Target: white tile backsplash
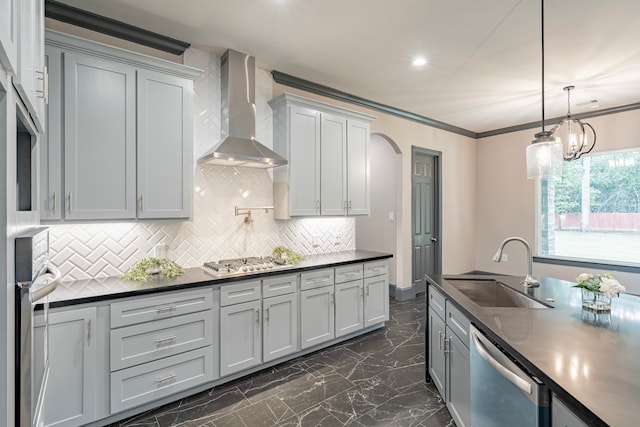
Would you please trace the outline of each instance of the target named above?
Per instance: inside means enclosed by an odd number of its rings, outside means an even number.
[[[305,255],[355,249],[355,221],[351,218],[314,218],[283,221],[273,219],[272,212],[256,211],[252,214],[254,220],[252,224],[244,224],[244,216],[234,216],[234,207],[269,206],[273,205],[271,173],[267,170],[195,164],[193,218],[189,221],[165,220],[124,223],[103,223],[50,225],[51,260],[61,271],[66,281],[121,275],[134,263],[143,258],[153,256],[155,244],[167,245],[169,257],[185,267],[197,267],[208,261],[238,257],[268,255],[275,245],[285,245]],[[185,64],[205,71],[194,83],[194,160],[220,141],[220,60],[218,56],[192,48],[185,52]],[[272,98],[272,80],[269,71],[256,69],[256,137],[263,144],[272,148],[272,111],[266,102]]]

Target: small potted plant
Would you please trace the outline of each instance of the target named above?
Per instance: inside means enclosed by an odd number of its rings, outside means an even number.
[[[606,312],[610,311],[612,298],[619,297],[619,293],[623,293],[627,290],[620,282],[615,279],[612,273],[606,273],[602,275],[597,275],[586,273],[582,273],[576,278],[577,284],[573,287],[582,288],[582,307],[587,310],[601,312]]]
[[[174,278],[180,276],[184,271],[182,267],[173,261],[166,258],[146,258],[131,266],[127,272],[121,276],[122,279],[136,281],[145,281],[154,275],[158,275],[165,278]]]

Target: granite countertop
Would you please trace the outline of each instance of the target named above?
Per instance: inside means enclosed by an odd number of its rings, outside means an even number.
[[[385,259],[393,256],[390,254],[358,250],[306,256],[304,260],[299,264],[250,273],[240,273],[216,277],[199,267],[186,269],[180,277],[172,279],[154,277],[145,282],[125,281],[116,276],[110,277],[77,281],[63,282],[49,297],[50,307],[54,308],[80,304],[91,303],[145,294],[193,288],[204,286],[229,284],[235,282],[291,273],[296,273],[308,270]]]
[[[594,425],[627,426],[636,425],[640,414],[638,399],[640,393],[640,296],[624,295],[613,299],[611,312],[606,314],[583,311],[581,307],[581,290],[573,287],[576,283],[550,278],[541,278],[541,287],[530,289],[527,293],[537,299],[554,307],[549,309],[499,308],[480,307],[446,281],[447,277],[476,279],[492,277],[522,292],[523,288],[520,284],[524,277],[506,276],[466,276],[441,275],[429,277],[429,282],[437,286],[466,313],[474,324],[493,339],[515,358]],[[546,302],[545,298],[553,298],[555,302]]]

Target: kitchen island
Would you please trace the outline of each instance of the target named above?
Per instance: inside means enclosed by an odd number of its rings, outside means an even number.
[[[581,290],[573,287],[576,283],[550,278],[542,278],[540,287],[527,290],[529,296],[552,307],[549,308],[481,307],[452,285],[446,278],[456,279],[467,278],[471,280],[493,278],[510,287],[522,292],[522,277],[469,275],[465,276],[440,275],[428,277],[428,285],[433,286],[466,315],[471,322],[500,346],[514,359],[549,387],[552,393],[569,405],[587,425],[635,426],[640,413],[637,398],[640,394],[640,364],[637,359],[640,352],[640,297],[625,294],[613,299],[611,313],[596,313],[582,310]]]

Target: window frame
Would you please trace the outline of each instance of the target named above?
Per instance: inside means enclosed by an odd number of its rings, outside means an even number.
[[[611,260],[605,260],[569,257],[560,255],[545,255],[541,254],[541,249],[542,245],[541,238],[542,221],[541,202],[542,180],[537,178],[535,188],[535,253],[533,257],[533,262],[547,264],[596,269],[635,273],[640,274],[640,263],[634,263]],[[635,151],[640,152],[640,146],[623,150],[614,150],[594,153],[590,156],[607,155],[622,152]]]

